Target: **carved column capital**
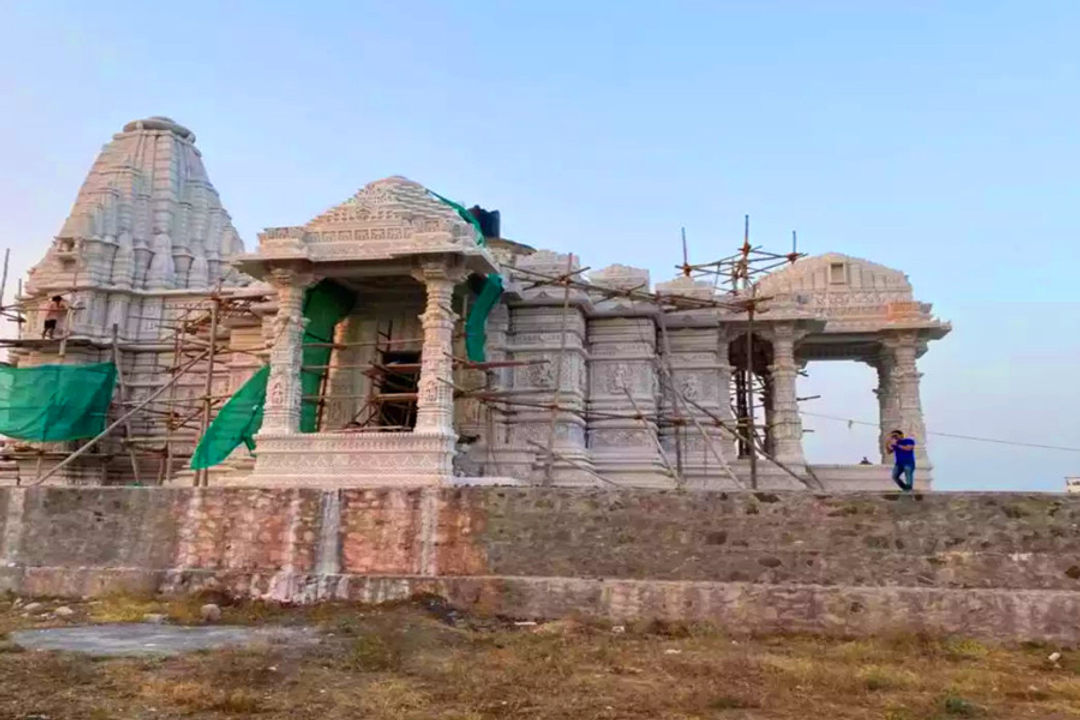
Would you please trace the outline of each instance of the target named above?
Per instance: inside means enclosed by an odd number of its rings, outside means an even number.
[[[300,286],[303,290],[315,280],[313,273],[300,271],[293,268],[281,267],[275,267],[266,275],[266,281],[271,285],[279,290],[284,288]]]
[[[453,285],[463,280],[468,274],[468,270],[458,261],[442,256],[435,257],[425,257],[419,260],[411,272],[411,276],[419,282],[426,284],[430,282],[448,281]]]

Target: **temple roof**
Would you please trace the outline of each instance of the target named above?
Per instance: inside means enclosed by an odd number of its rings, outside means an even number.
[[[260,245],[257,253],[244,256],[240,265],[254,272],[263,272],[266,261],[353,262],[398,260],[417,255],[449,253],[464,256],[469,267],[478,272],[487,272],[495,268],[494,257],[480,244],[484,241],[472,224],[466,220],[455,206],[435,195],[419,183],[400,176],[392,176],[368,184],[347,200],[330,208],[302,226],[268,228],[259,235]]]
[[[348,199],[322,213],[307,223],[304,227],[311,232],[337,232],[343,228],[369,228],[379,226],[393,226],[408,227],[413,230],[448,231],[455,236],[474,236],[473,226],[459,216],[451,206],[435,197],[421,184],[401,176],[392,176],[367,184]]]
[[[772,304],[778,308],[788,306],[797,307],[816,314],[827,321],[826,332],[855,332],[910,328],[930,330],[932,336],[939,337],[949,331],[949,325],[932,316],[932,304],[919,302],[914,297],[912,287],[905,273],[870,261],[837,253],[828,253],[802,259],[789,266],[768,275],[759,282],[758,295],[773,297]]]
[[[900,295],[906,295],[907,301],[912,299],[912,286],[903,272],[866,260],[837,253],[828,253],[801,259],[791,265],[771,273],[760,281],[760,288],[764,291],[809,291],[830,289],[834,291],[887,291]]]

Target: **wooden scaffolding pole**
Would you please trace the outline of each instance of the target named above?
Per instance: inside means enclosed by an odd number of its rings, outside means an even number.
[[[564,290],[560,328],[560,344],[554,383],[553,402],[551,412],[547,442],[547,451],[544,478],[544,484],[549,486],[553,483],[552,473],[555,457],[554,446],[558,412],[558,407],[560,400],[566,343],[566,337],[572,274],[574,254],[568,254],[566,273],[562,279]]]
[[[220,298],[215,294],[212,299],[210,310],[209,345],[204,392],[204,403],[202,421],[200,425],[199,438],[201,439],[206,433],[210,425],[213,403],[213,378],[215,366],[215,358],[217,347],[217,335],[220,306]],[[209,468],[204,468],[196,471],[194,481],[195,486],[207,487],[209,478]]]
[[[120,407],[123,408],[123,403],[127,395],[123,368],[119,350],[118,333],[118,323],[112,323],[112,360],[117,372],[117,380],[121,401]],[[124,443],[127,447],[132,466],[133,478],[136,484],[141,484],[138,460],[131,441],[133,434],[130,420],[124,423]]]

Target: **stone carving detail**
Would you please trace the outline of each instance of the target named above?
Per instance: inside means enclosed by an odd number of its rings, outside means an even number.
[[[621,394],[630,387],[630,371],[627,364],[621,362],[612,365],[606,375],[605,389],[609,394],[616,395]]]
[[[304,319],[302,314],[305,289],[313,281],[311,276],[287,270],[275,270],[270,277],[270,282],[277,292],[278,300],[278,311],[272,323],[273,343],[270,355],[270,373],[262,433],[286,434],[299,432],[300,411],[302,402],[300,375],[303,347]]]
[[[701,398],[701,391],[698,377],[695,375],[682,375],[676,379],[683,397],[689,400],[697,400]]]
[[[550,388],[554,387],[556,369],[553,364],[550,358],[544,357],[547,362],[528,365],[527,372],[528,383],[535,388]]]
[[[456,315],[451,309],[453,290],[457,280],[463,276],[461,272],[448,266],[445,261],[424,263],[415,275],[426,285],[427,300],[424,313],[420,316],[424,333],[418,396],[416,430],[420,432],[430,432],[453,436],[453,337]]]
[[[643,429],[596,429],[592,435],[592,448],[599,448],[613,447],[618,448],[633,448],[651,451],[655,445],[655,441],[651,436],[651,432]]]
[[[305,480],[328,484],[343,484],[356,475],[373,477],[376,482],[380,473],[390,477],[407,476],[422,482],[435,481],[452,473],[453,438],[440,434],[418,433],[372,434],[325,433],[309,435],[259,435],[258,474],[265,481],[279,477],[294,481]]]

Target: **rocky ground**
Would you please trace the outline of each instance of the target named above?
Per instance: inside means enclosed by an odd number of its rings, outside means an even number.
[[[0,673],[0,719],[61,720],[279,718],[293,720],[346,718],[476,720],[490,718],[667,718],[890,718],[1080,718],[1080,651],[1045,646],[997,647],[959,638],[892,637],[862,640],[793,636],[741,637],[706,628],[658,624],[624,627],[574,620],[537,624],[461,616],[434,597],[384,608],[332,605],[287,609],[258,603],[231,605],[216,597],[169,601],[119,597],[76,603],[10,597],[0,602]],[[201,651],[168,657],[97,657],[81,653],[23,650],[9,634],[20,629],[140,621],[194,625],[219,624],[305,628],[303,642],[276,635],[243,647]]]

